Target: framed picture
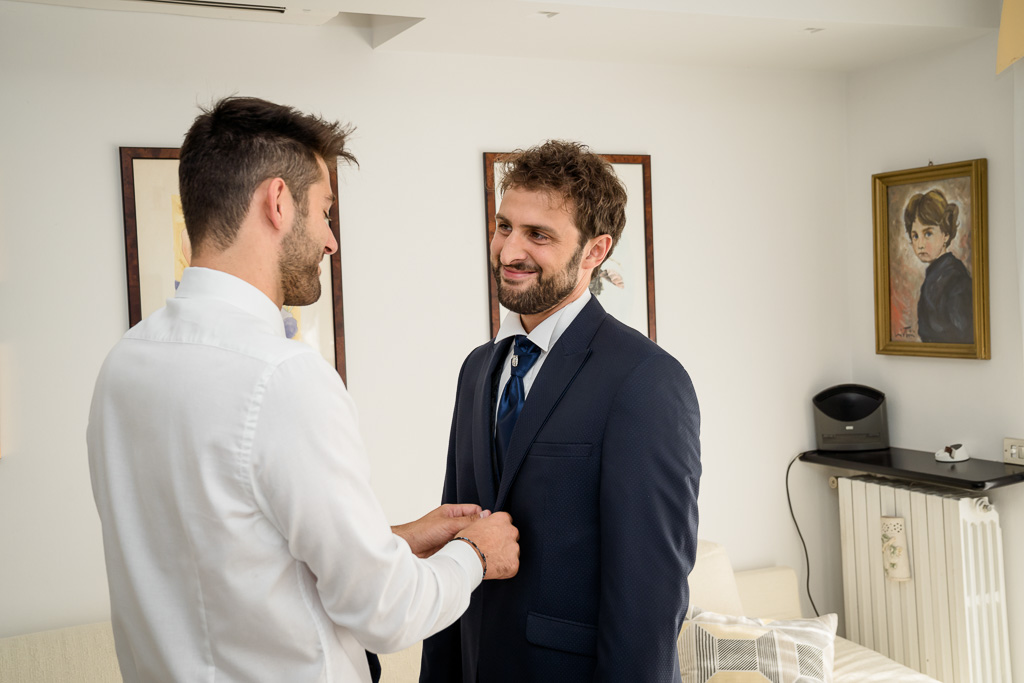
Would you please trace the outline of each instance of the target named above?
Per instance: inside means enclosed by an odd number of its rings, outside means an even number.
[[[598,276],[591,281],[590,289],[608,313],[656,341],[655,293],[653,255],[653,228],[651,196],[651,161],[649,155],[598,155],[611,164],[627,190],[626,226],[610,257],[601,265]],[[497,193],[503,175],[501,157],[507,153],[484,153],[485,196],[487,219],[487,242],[489,246],[496,228],[495,216],[500,205],[500,198]],[[491,335],[496,335],[502,319],[508,311],[498,303],[495,279],[489,276]],[[490,256],[488,251],[488,271],[490,275]]]
[[[872,177],[873,188],[876,348],[878,354],[980,359],[990,359],[987,240],[987,160],[976,160],[877,174]]]
[[[131,327],[164,305],[167,299],[173,297],[183,270],[189,265],[191,250],[182,213],[178,185],[179,148],[138,148],[120,147],[124,215],[129,321]],[[311,344],[346,380],[341,267],[340,250],[330,257],[329,266],[321,268],[322,296],[315,304],[301,307],[286,306],[282,311],[287,336]],[[332,229],[338,239],[338,205],[336,199],[330,211]],[[338,194],[336,169],[331,168],[329,178],[336,198]]]

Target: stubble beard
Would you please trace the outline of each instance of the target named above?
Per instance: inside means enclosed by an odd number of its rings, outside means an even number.
[[[284,297],[284,306],[304,306],[314,303],[320,298],[321,290],[318,268],[323,255],[321,249],[313,253],[306,226],[307,210],[296,214],[291,230],[282,241],[282,251],[279,263],[281,286]]]
[[[542,270],[535,266],[531,267],[527,264],[513,264],[505,267],[511,270],[536,270],[536,281],[529,287],[521,291],[516,290],[502,280],[501,272],[503,268],[498,257],[492,261],[492,274],[495,281],[499,303],[509,310],[522,315],[532,315],[546,311],[554,307],[570,295],[577,285],[579,266],[582,260],[583,248],[579,246],[564,269],[547,277]]]

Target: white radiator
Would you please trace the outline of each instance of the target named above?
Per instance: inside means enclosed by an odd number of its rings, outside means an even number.
[[[946,683],[1011,683],[1002,545],[998,513],[985,497],[961,491],[861,476],[839,479],[840,525],[847,638]],[[910,580],[887,578],[883,562],[882,517],[903,517],[906,543],[903,553],[909,554]],[[887,534],[886,559],[901,554]]]

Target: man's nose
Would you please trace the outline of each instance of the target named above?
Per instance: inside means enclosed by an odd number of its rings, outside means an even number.
[[[329,238],[324,250],[325,254],[331,255],[337,252],[339,247],[337,240],[334,236],[333,230],[328,229]]]
[[[520,232],[513,230],[505,238],[501,248],[501,259],[503,263],[507,264],[524,259],[526,257],[525,244],[525,238]]]

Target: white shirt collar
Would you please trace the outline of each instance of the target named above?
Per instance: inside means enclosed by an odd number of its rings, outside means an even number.
[[[534,330],[527,334],[522,324],[520,315],[510,311],[505,317],[494,340],[497,343],[511,336],[520,334],[526,336],[545,352],[549,351],[558,340],[564,331],[568,328],[593,295],[587,288],[580,297],[554,313],[539,324]]]
[[[209,298],[221,300],[271,324],[275,332],[285,337],[284,324],[280,309],[260,290],[248,282],[228,273],[213,269],[198,267],[189,267],[184,270],[180,283],[175,293],[175,298]]]

